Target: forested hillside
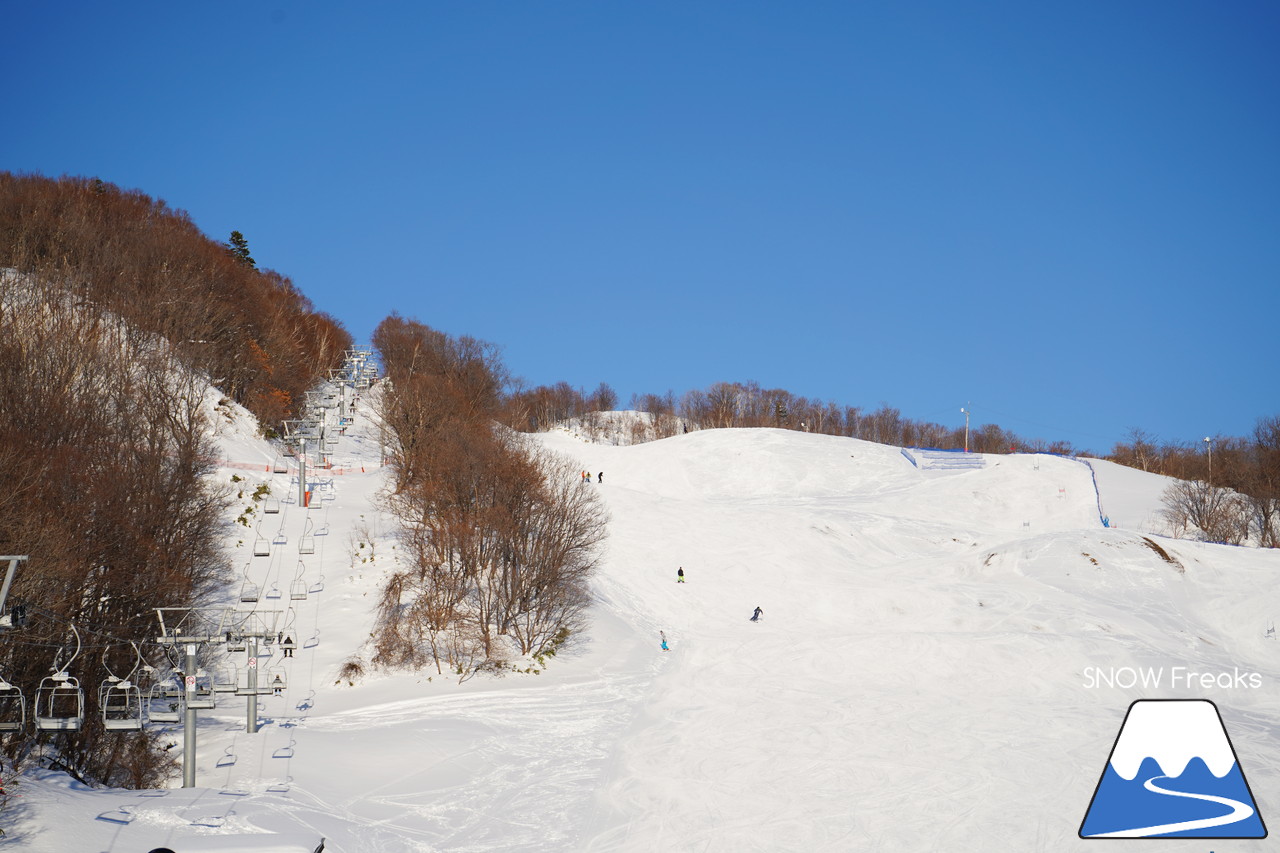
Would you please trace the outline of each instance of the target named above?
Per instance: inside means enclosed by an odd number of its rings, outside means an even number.
[[[297,410],[302,394],[338,362],[353,340],[337,320],[317,310],[286,276],[256,268],[247,252],[236,252],[202,234],[186,214],[135,190],[125,190],[97,179],[46,177],[0,173],[0,268],[11,268],[74,299],[78,308],[103,310],[170,342],[173,357],[205,376],[231,399],[249,408],[264,425],[272,425]]]
[[[96,687],[111,675],[128,673],[137,661],[133,644],[156,637],[155,607],[197,606],[223,587],[227,572],[227,486],[209,478],[215,456],[211,438],[220,410],[242,401],[269,427],[291,413],[301,394],[340,361],[352,339],[335,320],[317,311],[286,278],[258,270],[199,232],[184,214],[144,195],[97,181],[0,174],[0,490],[0,553],[31,556],[16,577],[8,602],[25,608],[26,624],[0,644],[0,674],[33,697],[41,680],[77,655],[74,674],[87,687],[83,726],[78,731],[5,734],[2,748],[11,759],[25,756],[40,743],[48,760],[84,779],[134,787],[160,784],[171,770],[171,759],[151,732],[104,731]],[[157,664],[158,648],[143,645],[143,656]]]

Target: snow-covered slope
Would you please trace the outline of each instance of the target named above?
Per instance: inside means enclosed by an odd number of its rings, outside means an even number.
[[[185,836],[234,832],[308,832],[328,838],[330,851],[817,851],[1054,851],[1089,848],[1076,834],[1130,701],[1140,698],[1209,698],[1217,702],[1264,818],[1280,800],[1280,710],[1273,625],[1280,554],[1158,539],[1133,520],[1155,516],[1159,491],[1150,478],[1094,462],[1102,505],[1120,527],[1101,526],[1093,473],[1081,462],[1046,456],[992,456],[981,470],[921,472],[892,447],[773,429],[702,431],[631,447],[590,444],[561,432],[537,437],[591,471],[612,516],[591,631],[542,673],[457,683],[446,674],[371,675],[354,687],[334,683],[343,660],[362,650],[379,581],[396,558],[391,528],[370,503],[381,482],[376,424],[366,404],[334,454],[339,469],[310,513],[290,504],[275,523],[289,542],[265,562],[245,557],[252,578],[286,578],[299,558],[293,547],[309,517],[327,532],[305,571],[324,588],[295,605],[293,618],[304,647],[288,662],[286,695],[262,698],[263,731],[244,734],[242,698],[202,714],[199,788],[152,797],[138,792],[78,790],[53,774],[25,781],[16,833],[22,850],[134,851],[165,843],[180,853]],[[268,473],[272,451],[228,426],[228,458],[265,469],[226,468],[288,492],[288,476]],[[1173,666],[1200,673],[1258,672],[1258,687],[1171,680]],[[1132,685],[1124,670],[1162,669],[1155,686]],[[134,815],[128,824],[98,819],[99,814]],[[1232,850],[1263,849],[1260,842],[1233,842]]]

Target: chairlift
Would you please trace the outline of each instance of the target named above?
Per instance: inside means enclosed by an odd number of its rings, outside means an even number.
[[[282,597],[282,592],[275,581],[272,581],[270,587],[263,597],[270,599],[278,599]]]
[[[141,693],[138,687],[128,680],[119,680],[115,676],[111,676],[99,686],[99,702],[104,728],[108,730],[140,730],[143,724]]]
[[[0,733],[21,731],[25,727],[26,717],[26,698],[20,688],[8,682],[0,676]]]
[[[308,592],[308,586],[304,578],[305,574],[305,564],[299,559],[295,576],[291,583],[290,590],[290,600],[306,600]]]
[[[77,731],[82,727],[84,719],[84,694],[76,678],[69,675],[68,670],[81,651],[80,635],[75,625],[71,624],[71,628],[76,640],[76,650],[67,662],[66,667],[59,668],[56,658],[53,674],[42,679],[36,691],[33,712],[36,729],[44,731]]]
[[[298,550],[299,554],[309,555],[315,553],[314,522],[308,517],[303,533],[300,538]]]
[[[311,585],[309,589],[309,593],[314,594],[318,594],[324,590],[324,579],[322,574],[317,582]]]
[[[258,670],[258,684],[252,687],[249,686],[249,682],[250,674],[254,672],[257,667],[247,667],[243,670],[237,670],[234,694],[238,696],[256,696],[263,692],[261,684],[262,678],[262,672]]]
[[[260,688],[259,692],[280,693],[287,689],[288,684],[286,671],[281,667],[271,667],[266,672],[265,685],[265,689]]]
[[[70,675],[64,670],[43,678],[36,692],[34,715],[36,729],[44,731],[77,731],[82,727],[84,719],[84,695],[76,678]]]
[[[131,643],[136,659],[133,667],[123,679],[110,671],[107,659],[107,650],[103,655],[103,667],[108,671],[108,677],[100,684],[98,698],[104,729],[111,730],[141,730],[143,723],[141,690],[132,678],[144,662],[136,643]]]
[[[256,603],[259,599],[259,586],[253,583],[246,578],[242,586],[240,598],[241,602],[246,603]]]
[[[153,723],[176,723],[181,721],[183,692],[180,688],[168,680],[154,683],[149,689],[147,697],[147,719]]]
[[[275,458],[273,465],[273,473],[288,473],[288,467],[287,462],[284,457],[277,455]]]
[[[281,502],[279,498],[271,496],[264,498],[263,510],[265,514],[278,514],[281,510]]]
[[[271,544],[279,546],[287,545],[288,540],[282,528],[280,530],[272,540]]]
[[[229,636],[227,640],[227,653],[240,653],[247,651],[247,645],[243,637],[237,637]]]
[[[233,664],[229,663],[216,669],[212,678],[212,688],[215,693],[236,693],[238,683],[238,670]]]
[[[261,536],[256,536],[253,545],[253,556],[258,557],[270,556],[270,541]]]

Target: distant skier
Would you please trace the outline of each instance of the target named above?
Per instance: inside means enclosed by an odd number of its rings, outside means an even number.
[[[661,649],[664,651],[668,651],[669,649],[668,643],[664,632],[660,630],[661,644]]]
[[[603,480],[603,472],[599,472],[598,477],[598,483],[602,484]]]
[[[754,611],[753,615],[749,621],[758,622],[763,613],[762,607],[757,606]]]
[[[677,575],[677,583],[685,583],[685,577],[684,572],[682,567],[679,567]]]

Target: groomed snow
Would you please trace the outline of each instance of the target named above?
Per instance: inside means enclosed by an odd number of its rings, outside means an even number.
[[[92,791],[48,771],[21,780],[19,808],[5,812],[3,849],[132,853],[164,844],[181,853],[185,839],[239,833],[284,833],[327,838],[327,851],[965,851],[1090,849],[1075,835],[1130,703],[1138,698],[1207,698],[1217,702],[1264,819],[1271,814],[1280,777],[1279,643],[1266,635],[1276,619],[1280,554],[1159,539],[1139,521],[1158,516],[1159,478],[1094,462],[1103,505],[1120,527],[1102,528],[1092,472],[1083,462],[1047,456],[990,456],[980,471],[920,471],[893,447],[774,429],[702,431],[631,447],[592,444],[562,431],[536,437],[593,472],[612,518],[590,631],[542,672],[463,682],[447,673],[371,674],[353,687],[335,683],[342,661],[364,650],[380,580],[396,563],[394,529],[372,504],[384,482],[376,422],[367,399],[333,455],[339,474],[322,474],[314,510],[288,504],[262,528],[289,541],[261,559],[230,543],[256,583],[287,582],[302,558],[308,582],[324,589],[293,603],[298,655],[264,662],[288,672],[282,697],[261,697],[260,733],[244,733],[244,698],[200,714],[198,788],[158,792]],[[220,436],[233,472],[288,498],[289,475],[269,473],[274,455],[242,413],[225,407]],[[1173,685],[1167,675],[1174,665],[1199,673],[1259,672],[1260,688]],[[1167,674],[1157,687],[1098,685],[1091,671],[1160,667]],[[318,531],[316,555],[300,558],[295,548],[309,516]],[[1172,841],[1166,849],[1204,851],[1206,845]],[[1264,842],[1240,841],[1231,850],[1262,850]]]

